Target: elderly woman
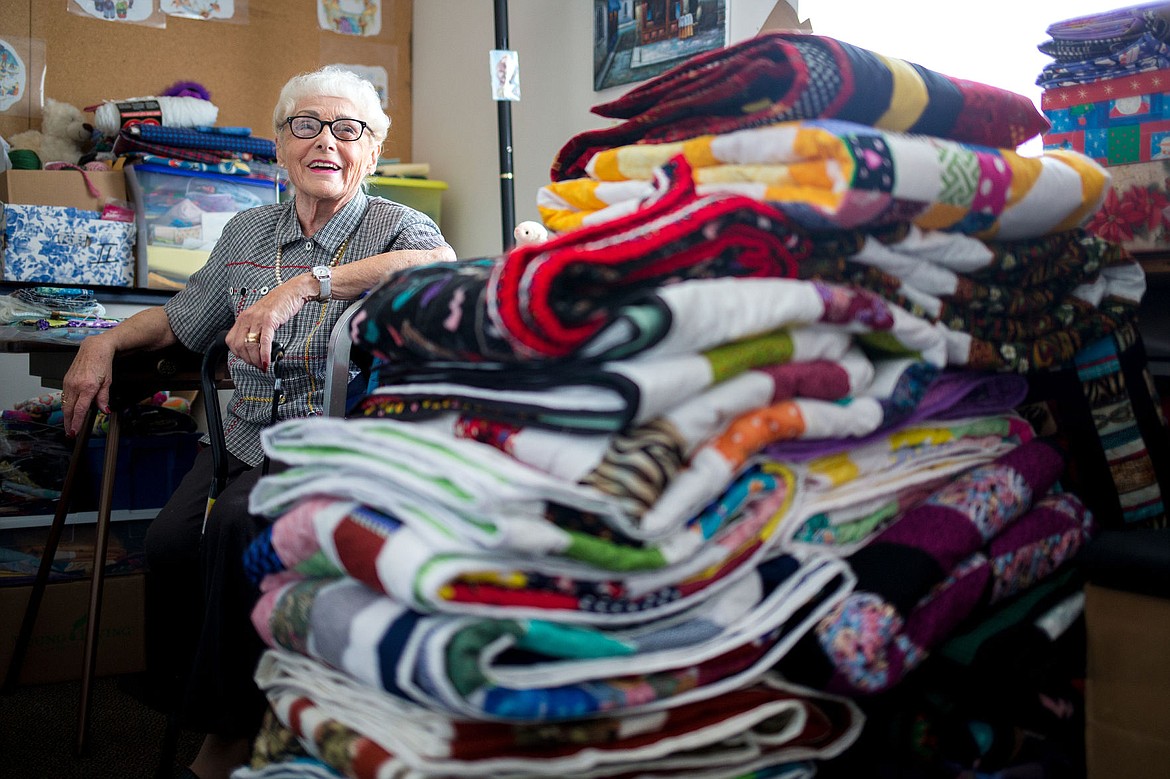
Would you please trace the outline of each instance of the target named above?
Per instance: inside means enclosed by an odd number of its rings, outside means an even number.
[[[248,617],[257,594],[242,572],[242,549],[267,522],[247,513],[247,497],[261,470],[260,430],[270,421],[274,379],[270,354],[274,339],[284,346],[282,419],[322,413],[328,333],[348,304],[394,272],[409,266],[456,258],[433,221],[417,211],[365,193],[361,183],[375,168],[390,122],[372,85],[346,70],[328,67],[292,78],[282,89],[274,111],[277,157],[296,191],[292,201],[243,211],[227,224],[206,265],[164,306],[143,310],[109,331],[86,339],[63,383],[65,430],[75,435],[91,402],[107,409],[114,355],[130,351],[156,349],[180,342],[194,351],[206,351],[218,331],[228,329],[229,367],[235,388],[224,416],[231,482],[220,493],[203,531],[204,514],[211,475],[210,450],[205,450],[148,531],[147,650],[152,679],[165,679],[181,708],[183,726],[209,735],[190,770],[203,779],[223,775],[246,758],[248,742],[258,726],[265,702],[251,679],[261,646]]]

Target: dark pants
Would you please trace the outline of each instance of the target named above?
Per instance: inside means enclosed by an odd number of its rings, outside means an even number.
[[[204,530],[204,517],[212,471],[211,450],[205,449],[149,528],[144,542],[149,571],[146,580],[146,651],[152,703],[165,711],[177,711],[184,729],[231,737],[255,735],[265,707],[265,699],[251,678],[263,646],[250,621],[250,613],[259,593],[243,573],[242,555],[252,539],[271,521],[247,512],[248,495],[262,472],[229,455],[229,482],[217,498]]]

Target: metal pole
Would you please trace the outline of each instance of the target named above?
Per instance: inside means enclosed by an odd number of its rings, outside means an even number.
[[[513,247],[515,220],[512,134],[510,100],[497,100],[498,122],[502,245],[504,253]],[[494,0],[495,34],[495,45],[498,50],[508,50],[508,31],[507,0]]]

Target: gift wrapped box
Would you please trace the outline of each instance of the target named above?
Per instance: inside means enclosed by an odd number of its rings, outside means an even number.
[[[1170,159],[1170,68],[1090,83],[1044,90],[1041,97],[1041,109],[1053,126],[1043,137],[1044,149],[1068,148],[1081,152],[1108,166],[1113,166]]]
[[[1111,186],[1101,207],[1086,225],[1086,229],[1110,241],[1121,244],[1132,253],[1164,252],[1170,244],[1170,159],[1111,167]]]

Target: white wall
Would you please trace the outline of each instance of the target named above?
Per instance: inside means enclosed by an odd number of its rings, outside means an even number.
[[[432,177],[449,183],[442,202],[442,229],[460,258],[495,255],[502,251],[497,108],[489,86],[489,51],[495,47],[493,0],[415,0],[413,10],[413,161],[430,163]],[[592,106],[619,96],[628,86],[595,93],[592,88],[592,0],[508,0],[508,44],[519,55],[521,100],[511,104],[516,222],[539,219],[534,202],[539,188],[549,182],[549,167],[557,151],[577,132],[609,126],[613,121],[589,113]],[[756,34],[779,0],[731,0],[728,4],[730,39],[737,42]]]

